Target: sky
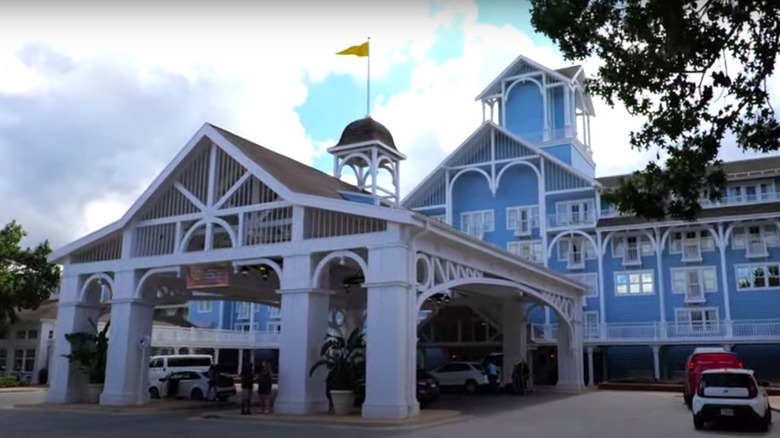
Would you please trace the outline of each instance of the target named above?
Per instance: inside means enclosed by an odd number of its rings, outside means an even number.
[[[5,2],[0,11],[0,225],[16,218],[28,232],[27,245],[48,238],[55,248],[119,219],[141,193],[205,122],[210,122],[309,165],[330,173],[333,161],[324,149],[335,144],[344,126],[366,114],[366,59],[334,54],[371,36],[371,116],[389,128],[399,149],[409,158],[402,165],[402,194],[407,193],[482,123],[482,112],[474,97],[520,53],[552,69],[568,66],[554,45],[531,27],[529,5],[525,0],[471,0],[383,2],[320,2],[293,0],[278,3],[225,0],[218,2],[97,2],[40,0],[35,2]],[[653,158],[628,147],[629,133],[642,125],[621,107],[611,108],[597,98],[591,128],[597,176],[631,172]],[[743,158],[742,152],[727,146],[724,158]],[[595,72],[599,60],[584,62],[585,72]]]

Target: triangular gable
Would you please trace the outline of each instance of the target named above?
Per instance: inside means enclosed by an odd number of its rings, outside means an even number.
[[[496,160],[507,159],[516,157],[539,156],[545,158],[547,162],[579,181],[575,184],[579,187],[600,186],[598,181],[580,172],[554,156],[520,138],[491,121],[486,121],[476,130],[446,158],[403,199],[402,204],[408,208],[418,208],[430,205],[436,205],[444,204],[444,201],[438,203],[439,186],[444,187],[444,174],[445,168],[452,166],[490,162],[490,155],[483,161],[475,161],[484,157],[486,144],[488,155],[490,151],[489,144],[491,133],[495,133],[496,149]],[[433,204],[426,202],[430,199],[435,199],[437,203]],[[442,188],[442,193],[446,189]]]
[[[522,55],[520,55],[511,63],[474,99],[478,101],[493,95],[500,94],[501,90],[501,82],[506,78],[533,71],[541,71],[563,82],[570,83],[572,79],[557,71],[544,66],[534,61],[529,59]]]

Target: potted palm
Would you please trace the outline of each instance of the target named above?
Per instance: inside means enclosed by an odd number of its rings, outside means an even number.
[[[65,339],[71,344],[71,353],[64,356],[72,363],[77,364],[80,372],[88,378],[87,391],[86,398],[88,403],[98,403],[100,395],[104,387],[108,346],[108,332],[110,325],[109,321],[99,333],[96,324],[91,318],[89,321],[97,334],[92,333],[80,332],[66,334]]]
[[[328,398],[332,401],[334,415],[346,415],[350,413],[355,403],[355,392],[361,379],[365,361],[365,335],[360,328],[356,328],[346,339],[341,336],[328,334],[320,352],[321,359],[313,365],[309,372],[311,377],[320,367],[325,367],[328,372],[326,379]]]

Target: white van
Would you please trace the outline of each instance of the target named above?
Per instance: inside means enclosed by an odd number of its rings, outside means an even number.
[[[173,372],[187,371],[200,372],[208,372],[213,363],[213,359],[211,355],[163,355],[159,356],[154,356],[150,358],[148,380],[150,393],[154,387],[159,391],[161,380]]]

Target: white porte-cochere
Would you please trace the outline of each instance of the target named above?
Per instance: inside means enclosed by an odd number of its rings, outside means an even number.
[[[420,412],[416,397],[416,357],[418,316],[433,295],[444,294],[452,300],[483,300],[501,308],[505,360],[510,366],[525,357],[528,336],[525,310],[529,302],[550,307],[558,315],[558,385],[578,389],[584,385],[583,358],[582,299],[586,286],[397,205],[397,192],[375,190],[365,179],[358,188],[211,125],[205,124],[120,220],[52,253],[51,260],[64,265],[48,401],[56,404],[84,401],[87,381],[64,356],[71,351],[64,334],[92,330],[89,320],[109,311],[111,324],[106,377],[99,403],[107,405],[147,404],[148,349],[139,341],[151,335],[154,306],[203,299],[226,299],[280,306],[283,324],[279,344],[279,389],[276,412],[295,414],[319,413],[328,410],[324,373],[308,374],[317,359],[324,336],[332,326],[333,308],[357,316],[349,323],[359,327],[365,312],[366,342],[366,396],[361,415],[378,418],[406,418]],[[401,156],[385,127],[376,146],[359,123],[354,132],[344,134],[335,152],[350,155],[352,144],[360,146],[364,159],[346,161],[357,174],[375,176],[382,168],[391,172],[396,185]]]

